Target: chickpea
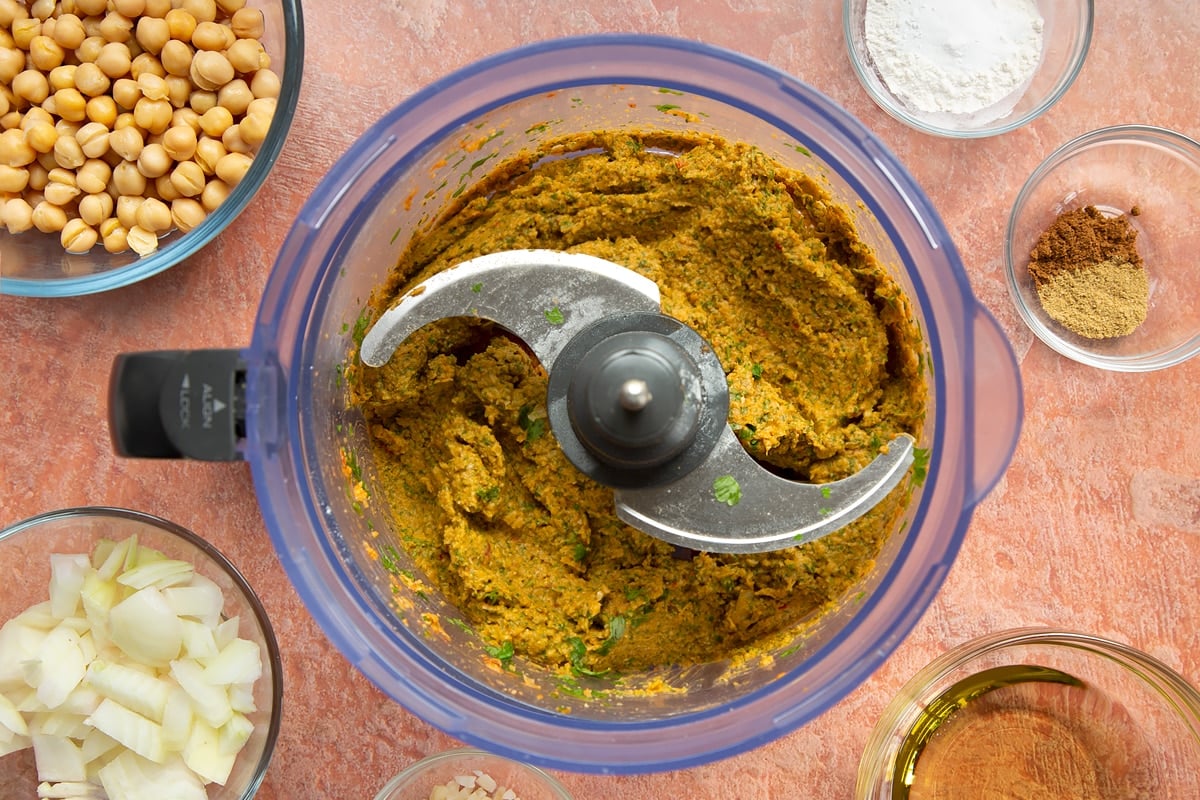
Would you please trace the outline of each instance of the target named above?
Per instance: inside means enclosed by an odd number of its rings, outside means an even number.
[[[134,79],[138,79],[143,75],[147,73],[163,77],[167,74],[160,61],[157,57],[149,53],[141,53],[134,58],[131,63],[130,73]]]
[[[168,23],[172,39],[182,42],[190,42],[198,21],[190,12],[181,8],[176,8],[167,13],[165,18]]]
[[[80,47],[87,37],[82,21],[77,15],[70,13],[65,13],[60,15],[54,28],[54,39],[61,48],[68,50],[74,50]]]
[[[88,36],[75,51],[76,58],[82,63],[94,63],[99,56],[106,41],[100,36]]]
[[[32,149],[39,153],[51,153],[59,136],[58,131],[52,123],[41,121],[29,125],[25,130],[25,141]]]
[[[75,87],[75,75],[77,67],[74,65],[61,65],[50,70],[47,74],[47,78],[51,93],[66,88],[71,88]]]
[[[233,13],[230,22],[230,26],[233,32],[238,38],[257,39],[261,40],[265,32],[264,18],[262,12],[256,9],[242,8]]]
[[[144,200],[142,196],[119,195],[116,201],[116,216],[122,226],[128,229],[136,225],[137,212]]]
[[[120,130],[127,127],[137,127],[132,111],[119,113],[112,127],[113,130]]]
[[[260,69],[251,77],[250,86],[256,99],[278,98],[281,90],[281,80],[278,74],[268,69]]]
[[[75,87],[82,93],[90,97],[97,97],[105,94],[111,86],[111,81],[95,63],[86,62],[76,66],[73,77]]]
[[[24,54],[18,49],[10,47],[2,47],[0,51],[0,81],[7,85],[11,83],[15,76],[24,70],[26,60]]]
[[[199,121],[200,115],[193,109],[189,107],[183,107],[174,112],[172,120],[172,127],[183,126],[190,128],[195,133],[199,131]]]
[[[147,16],[160,17],[164,17],[171,9],[173,5],[171,0],[145,0],[145,9],[143,14]]]
[[[182,197],[180,193],[171,181],[171,172],[156,178],[154,182],[154,195],[159,199],[169,204],[171,202]]]
[[[63,208],[46,200],[42,200],[33,207],[31,217],[33,226],[43,233],[57,233],[66,225],[67,215]]]
[[[252,148],[257,148],[266,138],[271,126],[272,118],[264,113],[246,115],[238,125],[240,136]]]
[[[99,239],[97,230],[80,218],[75,218],[67,221],[61,231],[60,241],[65,251],[69,253],[86,253],[96,245]]]
[[[0,117],[0,130],[8,130],[14,128],[18,128],[22,117],[21,112],[12,110]]]
[[[115,205],[113,197],[105,191],[87,195],[79,200],[78,211],[80,218],[90,225],[98,227],[106,219],[112,216]]]
[[[172,38],[163,47],[159,57],[164,69],[167,74],[187,78],[189,77],[191,63],[193,59],[193,50],[187,43]]]
[[[97,16],[105,13],[107,6],[107,0],[76,0],[76,6],[77,12],[82,16]]]
[[[121,196],[141,196],[146,190],[146,176],[141,173],[134,161],[126,161],[117,165],[113,170],[112,185]]]
[[[19,20],[14,20],[11,26],[11,32],[14,45],[18,48],[28,52],[32,41],[36,36],[41,35],[42,23],[36,18],[28,18]]]
[[[118,42],[110,42],[104,45],[96,59],[95,63],[104,73],[108,77],[114,80],[125,77],[129,73],[132,62],[132,56],[126,44]],[[118,103],[122,102],[118,99]]]
[[[102,95],[90,98],[87,102],[86,109],[87,118],[91,121],[101,124],[110,129],[114,128],[118,113],[116,103],[110,96]]]
[[[31,17],[44,21],[50,18],[54,12],[56,4],[55,0],[35,0],[30,7],[29,12]]]
[[[53,39],[45,35],[37,35],[30,41],[29,57],[35,67],[46,73],[63,64],[65,55],[62,47]]]
[[[51,181],[45,188],[43,193],[46,202],[51,203],[56,206],[65,207],[71,204],[81,193],[80,189],[73,184],[55,182]]]
[[[216,4],[219,10],[227,16],[231,15],[245,6],[245,0],[216,0]]]
[[[207,21],[211,22],[215,20],[217,15],[217,8],[215,0],[181,0],[180,7],[188,12],[199,22]]]
[[[172,163],[161,144],[153,143],[144,147],[136,162],[138,170],[147,178],[156,178],[167,173]]]
[[[143,97],[152,100],[164,100],[169,98],[169,89],[167,84],[165,78],[153,73],[143,73],[137,77],[137,81],[138,87]]]
[[[200,117],[200,127],[204,134],[214,138],[219,138],[234,122],[232,113],[227,109],[219,105],[211,108]]]
[[[127,242],[129,247],[143,257],[157,250],[158,246],[158,238],[156,234],[136,226],[134,226],[127,231]]]
[[[57,91],[54,96],[56,112],[61,119],[73,122],[81,122],[86,119],[86,100],[76,88],[65,88]]]
[[[107,226],[108,230],[103,235],[103,244],[106,251],[112,253],[120,253],[129,249],[129,245],[127,239],[127,229],[118,223]]]
[[[148,231],[159,233],[169,230],[172,224],[169,207],[162,201],[153,197],[145,199],[138,208],[136,215],[136,225]]]
[[[197,144],[197,138],[196,131],[186,124],[175,124],[164,133],[162,143],[164,149],[171,158],[178,162],[189,161],[196,152]],[[200,169],[198,163],[196,168]]]
[[[224,30],[224,26],[212,21],[199,21],[190,40],[192,45],[198,51],[219,51],[225,49],[226,42]]]
[[[33,227],[33,207],[23,198],[18,197],[7,200],[0,211],[3,223],[11,234],[23,233]]]
[[[231,153],[237,153],[245,155],[249,155],[253,151],[253,147],[242,138],[239,125],[233,125],[222,134],[221,140],[227,151]]]
[[[106,191],[112,176],[112,168],[104,161],[100,159],[90,159],[76,172],[76,184],[84,194],[97,194]]]
[[[227,83],[235,77],[234,69],[232,65],[223,53],[211,51],[198,51],[194,57],[189,72],[190,77],[195,85],[202,90],[214,91]]]
[[[60,131],[58,140],[54,142],[54,161],[67,169],[75,169],[83,166],[83,162],[89,159],[83,155],[83,148],[80,148],[78,140],[70,133],[65,134]]]
[[[201,196],[201,203],[207,212],[212,213],[222,203],[227,199],[230,189],[229,185],[219,178],[209,179]]]
[[[225,156],[228,152],[220,140],[204,136],[197,141],[194,159],[201,167],[207,176],[215,174],[216,166],[220,159]]]
[[[23,167],[31,163],[36,159],[38,154],[27,142],[25,132],[16,127],[5,131],[0,136],[0,164],[12,167]]]
[[[188,232],[200,224],[206,218],[207,214],[201,202],[189,197],[184,197],[172,201],[171,206],[172,223],[182,233]]]
[[[201,167],[193,161],[184,161],[177,164],[170,176],[172,184],[181,196],[190,198],[198,196],[202,193],[207,181],[206,177]]]
[[[136,161],[144,146],[144,140],[141,132],[135,125],[114,131],[109,134],[109,147],[126,161]]]
[[[230,187],[236,186],[242,179],[251,166],[252,159],[244,153],[236,152],[231,152],[221,158],[216,165],[216,175]]]
[[[100,33],[108,42],[128,43],[132,37],[133,21],[129,18],[115,11],[110,11],[100,24]]]
[[[135,39],[145,52],[158,55],[163,47],[171,38],[169,25],[165,19],[161,18],[143,16],[137,20],[135,32]]]
[[[79,143],[84,154],[91,159],[99,158],[108,152],[110,145],[109,140],[110,132],[104,125],[93,122],[89,122],[81,127],[76,134],[76,138]]]
[[[116,80],[112,85],[112,95],[115,102],[122,108],[132,110],[141,97],[141,92],[138,84],[136,80],[127,77],[123,77]]]
[[[50,94],[50,87],[47,77],[42,73],[34,69],[29,69],[21,72],[14,77],[11,83],[11,90],[16,97],[23,99],[32,104],[42,104]]]
[[[24,191],[28,185],[29,181],[29,170],[25,168],[12,167],[7,165],[0,165],[0,192],[12,193],[15,194]],[[197,164],[196,169],[200,170]]]
[[[248,84],[242,78],[237,78],[224,85],[217,93],[218,104],[227,109],[235,116],[244,115],[250,103],[254,100],[254,96]]]
[[[49,172],[46,168],[36,161],[27,166],[29,177],[28,189],[35,192],[42,192],[49,181],[48,177]]]
[[[113,8],[119,13],[131,19],[138,17],[144,13],[146,6],[145,0],[113,0]]]
[[[243,74],[252,73],[266,66],[266,54],[260,42],[255,39],[238,39],[226,50],[226,55],[236,72]]]
[[[201,115],[213,107],[217,105],[218,96],[215,92],[198,90],[193,91],[189,99],[189,107]]]
[[[177,110],[187,106],[192,90],[192,86],[189,78],[173,75],[169,75],[164,79],[167,89],[167,97],[173,108]]]
[[[162,133],[170,126],[173,109],[169,101],[164,99],[157,100],[144,97],[136,103],[134,110],[134,118],[137,125],[144,130],[150,133]]]

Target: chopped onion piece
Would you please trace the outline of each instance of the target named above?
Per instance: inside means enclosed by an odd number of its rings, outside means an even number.
[[[113,607],[109,615],[110,635],[113,643],[132,659],[141,663],[156,666],[163,666],[178,656],[182,646],[183,630],[181,623],[156,587],[150,586],[139,590]]]
[[[165,759],[165,749],[163,744],[161,726],[110,699],[105,699],[87,719],[88,723],[146,759],[159,763]]]
[[[79,747],[68,738],[42,734],[31,734],[31,739],[39,778],[50,781],[85,781],[87,777],[85,764]]]
[[[50,608],[52,614],[61,619],[73,616],[78,608],[80,594],[86,571],[91,566],[88,557],[82,554],[53,554],[50,559],[51,563],[51,578],[49,586]]]

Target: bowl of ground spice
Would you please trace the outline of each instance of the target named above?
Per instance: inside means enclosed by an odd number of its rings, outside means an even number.
[[[1080,632],[1043,628],[1024,628],[996,632],[962,644],[927,665],[909,680],[884,711],[870,737],[860,763],[855,800],[948,800],[952,798],[1114,800],[1193,798],[1200,795],[1200,693],[1171,666],[1124,643]]]
[[[1127,124],[1087,133],[1059,147],[1036,169],[1018,195],[1008,223],[1005,258],[1008,286],[1021,316],[1034,333],[1052,349],[1081,363],[1116,371],[1149,371],[1178,364],[1200,352],[1200,305],[1194,299],[1200,268],[1195,255],[1200,245],[1200,143],[1165,129]]]
[[[984,137],[1012,131],[1043,114],[1069,89],[1082,67],[1091,41],[1093,10],[1092,0],[997,0],[985,3],[964,3],[959,0],[843,0],[844,33],[851,64],[868,94],[888,114],[922,132],[949,137],[967,138]]]

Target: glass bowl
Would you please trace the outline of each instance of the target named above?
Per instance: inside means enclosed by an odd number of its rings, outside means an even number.
[[[91,554],[101,539],[122,541],[136,534],[138,544],[148,546],[172,558],[192,563],[197,573],[213,581],[222,591],[224,602],[222,619],[238,618],[238,636],[260,646],[263,673],[253,686],[253,710],[244,715],[254,725],[225,785],[209,784],[208,800],[248,800],[255,795],[265,775],[280,728],[282,701],[282,668],[279,648],[264,607],[237,568],[207,541],[176,524],[141,512],[107,507],[83,507],[48,512],[11,525],[0,532],[0,625],[36,603],[46,600],[51,573],[51,554]],[[36,797],[38,783],[32,750],[24,749],[0,757],[0,797]]]
[[[1093,23],[1093,0],[1035,0],[1043,22],[1041,58],[1028,82],[988,107],[973,113],[950,113],[945,111],[927,110],[893,90],[885,80],[870,50],[866,33],[867,6],[879,0],[843,0],[843,24],[845,41],[854,71],[870,97],[892,117],[922,132],[953,138],[980,138],[1009,132],[1039,117],[1058,101],[1073,83],[1082,68],[1090,45]]]
[[[159,238],[158,249],[143,257],[131,250],[116,254],[110,253],[99,243],[85,253],[65,253],[58,234],[44,234],[36,229],[13,235],[0,225],[0,294],[45,297],[61,297],[96,293],[129,285],[159,273],[195,254],[229,225],[259,191],[278,158],[290,128],[298,98],[303,65],[304,35],[300,0],[249,0],[247,6],[261,10],[265,19],[262,42],[271,59],[271,68],[281,79],[277,105],[269,131],[257,151],[247,173],[231,191],[226,199],[198,225],[184,234],[175,229]]]
[[[1165,664],[1126,645],[1087,634],[1054,629],[1026,628],[999,632],[962,644],[924,667],[896,694],[874,729],[860,763],[855,797],[859,800],[938,800],[957,797],[1022,798],[1062,797],[1115,800],[1149,797],[1170,800],[1200,797],[1200,693]]]
[[[1152,371],[1181,363],[1200,352],[1200,301],[1195,290],[1200,276],[1200,148],[1200,143],[1170,130],[1140,125],[1121,125],[1084,134],[1058,147],[1032,174],[1018,194],[1009,219],[1005,242],[1005,266],[1009,291],[1025,324],[1050,348],[1078,362],[1103,369],[1130,372]],[[1105,215],[1123,215],[1137,232],[1136,246],[1149,277],[1149,305],[1145,322],[1126,336],[1098,339],[1081,337],[1051,318],[1042,307],[1028,269],[1031,251],[1040,236],[1060,213],[1092,205]]]
[[[556,779],[539,768],[477,749],[464,747],[428,756],[405,769],[390,780],[375,796],[375,800],[430,800],[432,789],[463,778],[460,786],[472,783],[484,789],[488,800],[504,800],[504,789],[511,789],[519,800],[571,800],[571,795]]]

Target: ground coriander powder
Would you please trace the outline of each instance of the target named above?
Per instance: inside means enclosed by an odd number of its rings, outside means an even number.
[[[1149,301],[1149,282],[1143,261],[1136,248],[1137,231],[1125,215],[1108,216],[1092,205],[1061,213],[1039,238],[1032,251],[1028,268],[1041,304],[1048,315],[1073,332],[1085,338],[1102,339],[1129,335],[1146,320]]]

